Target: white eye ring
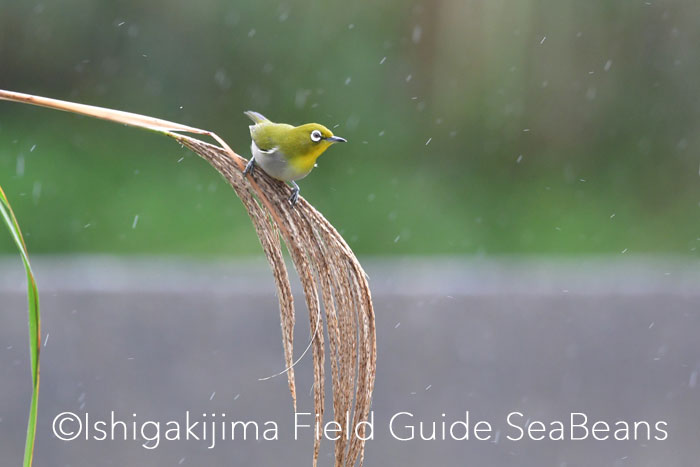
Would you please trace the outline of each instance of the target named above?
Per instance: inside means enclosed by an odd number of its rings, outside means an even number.
[[[320,131],[318,130],[313,130],[310,135],[311,140],[314,142],[318,142],[322,139],[322,135]]]

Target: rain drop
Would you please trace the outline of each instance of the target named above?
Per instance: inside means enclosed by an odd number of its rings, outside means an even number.
[[[416,25],[413,30],[412,35],[412,42],[416,44],[420,42],[422,35],[422,30],[421,26],[417,25]]]
[[[40,181],[35,181],[33,185],[32,194],[33,201],[35,205],[38,204],[39,199],[41,195],[42,185]]]
[[[25,161],[24,157],[21,153],[17,158],[16,165],[16,175],[19,177],[23,176],[25,171]]]

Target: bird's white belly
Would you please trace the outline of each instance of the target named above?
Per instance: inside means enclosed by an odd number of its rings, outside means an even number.
[[[278,150],[264,151],[260,150],[254,142],[251,143],[251,152],[255,159],[256,165],[263,169],[265,172],[274,178],[285,181],[291,181],[300,179],[305,177],[311,171],[300,172],[291,165],[283,153]]]

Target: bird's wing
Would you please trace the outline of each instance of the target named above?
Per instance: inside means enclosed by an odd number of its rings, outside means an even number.
[[[253,111],[245,111],[244,114],[250,118],[255,124],[259,124],[267,122],[271,121],[265,117],[261,114],[257,112]]]
[[[269,127],[272,122],[258,112],[252,111],[245,111],[244,114],[250,118],[255,124],[249,126],[251,137],[257,148],[262,153],[270,154],[276,150],[269,134]]]
[[[273,147],[269,149],[265,150],[260,148],[256,143],[254,139],[253,141],[254,146],[255,144],[255,149],[261,153],[266,154],[272,154],[278,151],[280,149],[277,147]]]
[[[252,141],[260,152],[270,154],[276,150],[276,146],[274,138],[270,131],[270,125],[255,124],[249,127]]]
[[[261,124],[250,125],[250,130],[251,138],[258,148],[263,152],[274,151],[284,147],[284,141],[290,130],[294,128],[290,125],[274,123],[268,121]]]

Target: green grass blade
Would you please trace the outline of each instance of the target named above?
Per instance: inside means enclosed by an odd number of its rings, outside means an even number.
[[[29,260],[27,251],[19,225],[4,192],[0,186],[0,215],[7,226],[18,248],[24,264],[27,276],[27,289],[29,321],[30,354],[32,378],[32,392],[24,455],[23,467],[31,467],[33,459],[36,429],[39,382],[40,328],[40,315],[38,291]]]

